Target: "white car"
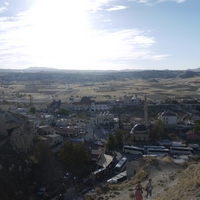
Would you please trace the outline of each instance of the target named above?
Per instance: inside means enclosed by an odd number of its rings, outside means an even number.
[[[114,179],[112,178],[108,180],[107,179],[107,183],[117,183],[118,182],[117,179]]]

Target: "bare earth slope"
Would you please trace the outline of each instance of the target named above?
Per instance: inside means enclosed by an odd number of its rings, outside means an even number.
[[[171,158],[167,157],[158,159],[154,158],[154,160],[146,161],[138,174],[132,179],[124,183],[114,185],[108,185],[109,190],[100,193],[98,189],[96,189],[96,193],[90,195],[92,196],[83,199],[98,200],[115,200],[124,200],[130,199],[134,200],[134,189],[138,180],[141,179],[142,186],[144,187],[149,177],[152,179],[153,189],[153,194],[150,200],[200,200],[200,162],[187,162],[189,161],[179,162],[175,163]],[[143,199],[147,199],[145,197],[146,192],[144,191],[143,195]]]

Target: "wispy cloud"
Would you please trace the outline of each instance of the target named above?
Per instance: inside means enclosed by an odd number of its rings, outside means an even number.
[[[127,0],[130,1],[138,3],[142,3],[146,5],[150,5],[151,6],[158,3],[167,2],[171,2],[182,3],[188,1],[186,0]]]
[[[14,64],[18,67],[23,66],[38,65],[42,66],[43,65],[53,64],[55,66],[56,64],[69,65],[70,62],[76,64],[75,58],[78,56],[81,61],[90,61],[91,65],[97,62],[101,62],[122,61],[126,62],[137,59],[161,60],[170,55],[158,55],[151,50],[152,47],[156,42],[154,37],[148,35],[149,32],[143,30],[133,29],[109,31],[107,30],[102,31],[92,30],[88,31],[84,36],[81,34],[75,34],[74,38],[67,38],[69,35],[46,35],[42,34],[42,30],[40,30],[41,34],[35,36],[30,24],[27,20],[27,13],[19,15],[11,20],[8,18],[1,18],[0,25],[5,30],[0,32],[0,39],[1,43],[0,48],[0,66],[8,67]]]
[[[174,0],[178,3],[182,3],[187,1],[186,0]]]
[[[11,68],[15,67],[20,68],[28,67],[32,65],[37,66],[47,66],[51,67],[60,66],[73,66],[80,67],[80,65],[84,65],[88,67],[92,67],[98,63],[102,63],[106,66],[108,62],[117,65],[120,63],[126,65],[135,60],[162,60],[169,56],[168,54],[157,54],[153,49],[157,43],[155,38],[150,34],[153,32],[131,28],[132,29],[98,30],[88,29],[83,31],[79,31],[78,18],[76,20],[77,29],[74,24],[68,24],[71,26],[67,26],[66,21],[58,21],[61,19],[54,16],[49,22],[48,16],[45,16],[43,20],[41,15],[39,19],[42,23],[38,25],[39,21],[37,21],[37,27],[33,26],[35,18],[31,18],[32,14],[31,10],[29,10],[12,17],[0,17],[0,67]],[[105,1],[98,1],[98,7],[109,4],[110,1],[103,0]],[[124,9],[127,7],[121,6],[111,7],[110,11]]]
[[[157,0],[157,3],[167,2],[171,2],[182,3],[188,1],[186,0]]]
[[[0,13],[2,13],[6,11],[9,4],[8,3],[4,3],[3,7],[1,4],[0,7]]]
[[[87,3],[87,4],[85,8],[88,10],[94,11],[95,12],[99,10],[103,10],[105,6],[110,6],[111,2],[115,1],[113,0],[89,0]]]
[[[127,7],[119,5],[118,6],[112,7],[108,9],[105,10],[109,11],[114,11],[123,10],[127,8]]]

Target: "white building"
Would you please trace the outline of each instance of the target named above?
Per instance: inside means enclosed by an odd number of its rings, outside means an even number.
[[[90,106],[90,110],[93,111],[108,111],[109,110],[108,103],[106,102],[92,102]]]
[[[42,136],[48,138],[48,142],[50,146],[51,147],[52,147],[63,142],[63,139],[61,135],[55,134],[50,134],[48,135]]]
[[[114,115],[109,113],[109,111],[104,111],[103,113],[102,111],[99,115],[98,114],[94,120],[93,119],[94,124],[99,125],[108,125],[112,123],[114,123]]]
[[[61,135],[55,134],[47,134],[49,135],[44,135],[39,137],[40,139],[41,140],[48,143],[51,149],[54,153],[59,151],[63,146],[63,137]]]
[[[68,125],[67,119],[63,118],[62,119],[58,119],[56,122],[56,126],[65,127]]]
[[[75,111],[85,110],[89,110],[90,108],[90,103],[86,102],[73,102],[70,106],[71,109]]]
[[[125,98],[123,101],[125,105],[141,105],[142,102],[140,98]]]
[[[176,113],[175,113],[171,111],[166,111],[162,112],[160,115],[159,113],[158,119],[160,119],[164,124],[169,125],[176,125],[177,123],[177,118],[178,118]]]
[[[53,115],[45,114],[41,114],[39,118],[40,120],[40,125],[51,125],[53,121],[54,117]]]

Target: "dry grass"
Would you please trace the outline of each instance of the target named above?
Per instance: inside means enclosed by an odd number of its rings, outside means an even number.
[[[114,99],[118,99],[125,96],[136,96],[143,99],[145,93],[149,99],[158,101],[162,100],[164,95],[172,98],[176,97],[180,97],[180,93],[183,96],[197,97],[199,88],[199,82],[197,78],[191,78],[189,79],[156,79],[156,81],[137,79],[122,81],[109,81],[102,83],[95,83],[89,86],[77,84],[69,84],[70,90],[66,90],[68,86],[62,84],[46,85],[39,84],[34,89],[33,85],[29,85],[24,82],[24,84],[20,83],[15,85],[11,85],[7,87],[0,87],[0,92],[3,93],[5,98],[12,98],[15,93],[26,94],[31,94],[34,99],[48,99],[49,95],[53,95],[55,100],[69,101],[69,97],[73,96],[75,100],[79,101],[82,96],[88,96],[95,97],[95,100],[99,101],[103,100],[107,100],[109,95]],[[101,86],[108,88],[113,88],[115,91],[106,90],[101,92],[97,92]],[[50,102],[52,99],[49,99]]]
[[[188,200],[199,199],[200,197],[200,163],[196,164],[191,164],[184,170],[180,173],[177,179],[177,184],[170,188],[166,188],[168,189],[162,193],[162,200],[179,199],[184,200]],[[161,197],[159,196],[154,200],[160,200]]]
[[[142,165],[140,170],[133,179],[126,181],[122,183],[114,184],[108,184],[103,188],[98,188],[96,194],[92,194],[83,200],[115,200],[134,199],[134,189],[138,181],[141,181],[141,183],[144,187],[149,177],[151,177],[153,181],[153,200],[196,200],[200,198],[200,163],[196,161],[186,162],[178,164],[170,157],[158,158],[147,157],[143,159]]]

